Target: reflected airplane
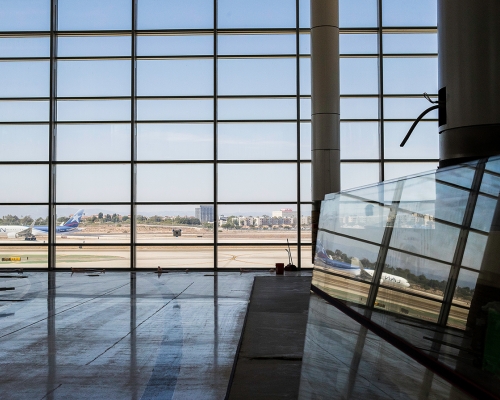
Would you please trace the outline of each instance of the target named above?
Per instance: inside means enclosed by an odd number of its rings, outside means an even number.
[[[352,256],[350,264],[334,258],[326,252],[321,242],[317,241],[315,262],[318,261],[319,263],[329,267],[347,272],[357,277],[365,273],[372,277],[375,271],[374,270],[366,269],[358,258]],[[380,280],[380,284],[407,288],[411,286],[410,285],[407,279],[391,274],[385,273],[383,272]]]
[[[36,235],[48,235],[48,226],[45,225],[35,226],[33,222],[30,226],[8,225],[0,226],[0,237],[2,236],[10,238],[25,238],[25,240],[36,240]],[[59,226],[56,226],[56,234],[61,234],[77,230],[81,219],[84,213],[84,209],[80,209],[64,223]]]

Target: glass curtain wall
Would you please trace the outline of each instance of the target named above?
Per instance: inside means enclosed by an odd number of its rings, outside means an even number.
[[[306,0],[253,1],[231,0],[156,1],[150,0],[21,0],[4,4],[0,20],[0,133],[3,147],[0,158],[0,218],[0,250],[3,267],[16,268],[245,268],[273,266],[276,261],[288,262],[288,240],[294,264],[311,268],[310,221],[310,135],[310,2]],[[437,95],[436,1],[340,0],[342,186],[347,188],[433,168],[437,160],[436,114],[421,123],[404,149],[397,147],[414,118],[427,106],[421,92]]]

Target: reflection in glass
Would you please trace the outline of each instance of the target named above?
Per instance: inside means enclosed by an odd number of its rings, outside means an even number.
[[[88,269],[97,270],[119,268],[130,268],[130,248],[127,246],[100,246],[90,245],[82,242],[80,245],[70,246],[62,246],[56,247],[56,268],[75,269]]]
[[[473,232],[469,232],[465,249],[462,261],[462,265],[471,268],[478,270],[480,269],[485,250],[486,245],[488,236]]]
[[[453,299],[453,303],[458,305],[465,306],[469,307],[473,296],[478,276],[478,272],[470,271],[465,269],[461,269],[458,277],[457,284],[455,290]]]
[[[296,143],[297,141],[296,124],[292,123],[247,123],[243,124],[229,123],[222,123],[218,125],[218,157],[222,160],[254,160],[277,159],[295,159],[297,154]]]
[[[471,225],[472,228],[488,232],[495,229],[492,225],[494,212],[497,205],[498,199],[494,199],[485,196],[479,195],[476,204]]]
[[[87,165],[57,165],[57,180],[56,195],[59,202],[123,202],[130,201],[130,165],[124,164],[91,164]]]
[[[2,143],[2,150],[0,154],[0,161],[48,161],[49,155],[49,131],[47,125],[0,125],[0,143]]]
[[[214,223],[213,212],[214,206],[210,204],[188,205],[182,205],[163,204],[150,206],[142,205],[138,205],[136,209],[136,241],[139,243],[145,243],[154,244],[158,243],[181,244],[213,244],[214,232]],[[161,248],[157,250],[168,251],[168,248]],[[211,261],[213,255],[207,260]]]
[[[273,201],[288,202],[296,200],[297,192],[297,182],[296,178],[297,170],[296,164],[292,163],[286,164],[273,163],[271,164],[223,164],[219,165],[218,176],[219,201],[224,202],[252,201],[259,202]]]
[[[141,164],[137,166],[137,200],[141,202],[209,202],[213,201],[213,164]]]
[[[213,158],[213,124],[137,124],[137,160],[209,160]]]
[[[498,179],[498,176],[491,174],[487,171],[485,171],[481,183],[480,191],[484,193],[489,194],[496,197],[500,195],[500,179]],[[486,167],[487,168],[493,166],[489,162]]]

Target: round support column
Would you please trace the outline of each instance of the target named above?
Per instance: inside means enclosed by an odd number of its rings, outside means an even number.
[[[500,1],[496,0],[471,1],[467,0],[438,0],[438,32],[439,50],[438,54],[439,70],[439,99],[442,105],[439,116],[440,148],[440,166],[452,165],[465,160],[500,154],[500,24],[498,20],[500,13]]]
[[[339,33],[338,0],[311,0],[311,66],[312,88],[312,199],[313,203],[312,212],[312,240],[313,260],[315,252],[318,224],[321,202],[326,194],[340,191],[340,101],[339,78]]]

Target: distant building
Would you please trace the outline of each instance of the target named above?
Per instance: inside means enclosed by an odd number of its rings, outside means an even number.
[[[297,217],[297,213],[291,209],[289,208],[284,208],[286,209],[281,209],[278,211],[272,211],[272,217],[283,218],[295,218]]]
[[[198,220],[202,223],[209,222],[214,222],[214,207],[210,205],[200,205],[200,207],[196,208],[195,209],[195,218],[200,219]]]

